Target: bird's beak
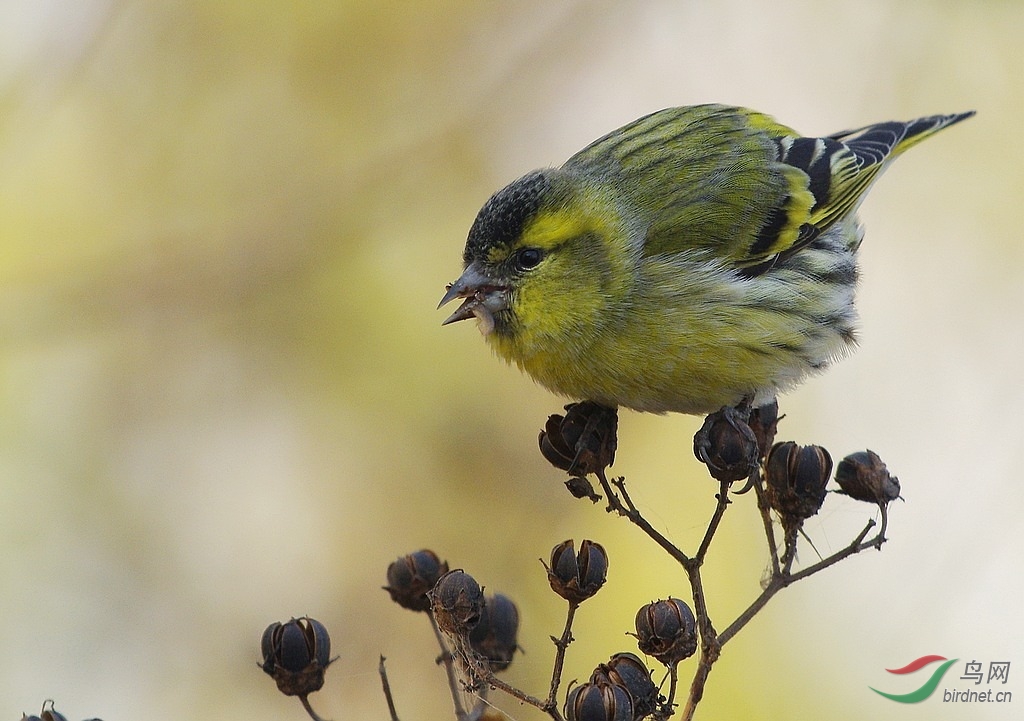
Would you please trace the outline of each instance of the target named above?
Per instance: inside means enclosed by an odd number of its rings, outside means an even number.
[[[439,304],[439,308],[457,298],[464,298],[463,303],[441,324],[444,325],[474,317],[480,321],[480,330],[485,336],[493,331],[495,326],[495,314],[508,308],[508,288],[484,273],[476,263],[471,263],[454,283],[447,286],[446,291]]]

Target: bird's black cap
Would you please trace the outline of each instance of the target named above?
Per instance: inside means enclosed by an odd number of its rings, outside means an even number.
[[[464,253],[464,260],[467,265],[476,258],[485,257],[488,249],[498,246],[511,246],[521,234],[526,224],[540,209],[543,197],[551,189],[551,183],[544,171],[535,171],[515,181],[492,195],[480,210],[469,232]]]

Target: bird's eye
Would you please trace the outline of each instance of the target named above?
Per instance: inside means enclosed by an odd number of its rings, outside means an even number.
[[[517,269],[523,271],[535,268],[542,261],[542,252],[536,248],[524,248],[517,251],[514,257],[514,263]]]

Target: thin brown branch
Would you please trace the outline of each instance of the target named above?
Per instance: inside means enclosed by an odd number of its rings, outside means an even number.
[[[816,563],[788,576],[789,583],[803,579],[821,571],[848,557],[870,548],[879,548],[885,539],[883,534],[884,528],[870,540],[864,541],[868,533],[876,524],[874,520],[869,520],[867,524],[848,546],[832,555]],[[885,517],[883,514],[883,522]]]
[[[702,650],[697,669],[691,683],[690,690],[686,703],[681,712],[681,721],[692,721],[697,706],[702,699],[705,686],[713,664],[714,660],[707,656],[703,650]]]
[[[571,632],[571,628],[578,605],[570,601],[568,605],[567,617],[563,632],[560,638],[550,637],[556,646],[556,650],[549,693],[546,702],[549,707],[556,707],[556,699],[559,686],[561,682],[561,676],[563,671],[565,654],[568,646],[574,639]]]
[[[550,704],[546,701],[537,698],[511,685],[496,677],[486,662],[470,649],[464,648],[460,650],[468,664],[470,672],[474,679],[492,688],[500,690],[526,704],[533,706],[546,713],[555,721],[564,721],[558,712],[555,704]]]
[[[778,553],[778,549],[774,531],[774,524],[771,514],[771,510],[766,498],[759,468],[753,472],[751,479],[754,487],[759,512],[761,517],[772,565],[772,576],[778,575],[781,570]]]
[[[768,602],[776,593],[787,585],[785,577],[780,574],[772,576],[771,580],[754,601],[736,618],[719,636],[719,641],[721,645],[725,644],[755,616]]]
[[[703,539],[694,558],[694,560],[698,565],[702,563],[727,508],[731,502],[728,497],[730,482],[724,481],[720,483],[720,488],[719,492],[716,496],[717,502],[716,507]]]
[[[653,540],[674,559],[684,566],[690,562],[690,558],[680,549],[659,532],[645,519],[632,502],[626,491],[624,479],[620,477],[614,481],[615,486],[622,495],[621,499],[613,489],[603,470],[598,470],[596,474],[606,494],[609,504],[609,510],[625,517]]]
[[[819,562],[793,573],[781,570],[773,574],[768,584],[750,606],[739,615],[736,620],[717,637],[722,646],[738,633],[768,602],[774,595],[787,586],[821,571],[849,557],[869,548],[879,548],[884,541],[884,524],[887,518],[883,507],[883,526],[877,535],[868,540],[864,540],[871,528],[875,526],[875,522],[871,519],[849,545]]]
[[[781,575],[785,577],[790,576],[793,564],[795,562],[797,549],[797,542],[802,524],[802,520],[794,523],[789,518],[783,518],[784,547],[783,555],[781,559]]]
[[[691,562],[685,567],[691,588],[694,607],[694,613],[698,631],[702,642],[702,647],[712,650],[718,642],[716,632],[712,624],[703,588],[702,579],[700,573],[700,566]]]
[[[309,703],[307,695],[303,694],[298,697],[303,707],[306,711],[313,721],[326,721],[315,712]]]
[[[690,686],[688,697],[682,713],[682,720],[689,721],[693,716],[697,705],[703,696],[704,688],[712,667],[720,656],[722,643],[712,623],[705,596],[700,571],[700,566],[696,558],[684,566],[691,588],[694,607],[694,614],[701,643],[701,649],[697,668]]]
[[[456,716],[459,721],[465,718],[466,711],[463,705],[454,667],[454,655],[448,647],[432,613],[428,610],[427,615],[440,648],[439,660],[444,666]]]
[[[625,517],[654,541],[684,568],[691,586],[695,618],[701,640],[701,652],[686,703],[681,712],[682,721],[690,721],[702,697],[711,669],[720,656],[722,646],[739,632],[782,589],[867,548],[880,548],[883,542],[887,519],[886,507],[881,506],[882,524],[878,534],[865,541],[869,530],[876,524],[872,520],[847,547],[809,567],[793,573],[800,528],[800,523],[785,524],[782,555],[776,540],[775,523],[764,491],[760,468],[751,473],[750,482],[754,488],[771,560],[772,572],[770,581],[744,612],[720,634],[715,631],[708,608],[700,571],[702,565],[730,501],[728,497],[729,483],[723,482],[717,497],[717,504],[696,554],[690,558],[649,523],[631,501],[622,478],[609,481],[602,469],[596,473],[608,500],[608,510]]]
[[[665,705],[668,715],[671,715],[672,709],[675,704],[675,698],[678,688],[678,664],[673,664],[669,667],[670,683],[670,687],[668,696]]]
[[[387,703],[391,721],[399,721],[392,693],[389,682],[385,665],[385,657],[380,654],[378,669],[382,684],[383,690]]]

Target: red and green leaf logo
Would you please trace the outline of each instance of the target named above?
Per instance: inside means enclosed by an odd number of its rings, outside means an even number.
[[[890,673],[900,675],[911,674],[933,663],[940,661],[945,662],[938,666],[924,684],[914,691],[903,694],[895,694],[887,693],[869,686],[869,688],[884,697],[899,703],[917,703],[926,699],[934,692],[945,673],[958,659],[947,660],[945,657],[937,655],[925,655],[900,668],[885,670]]]

